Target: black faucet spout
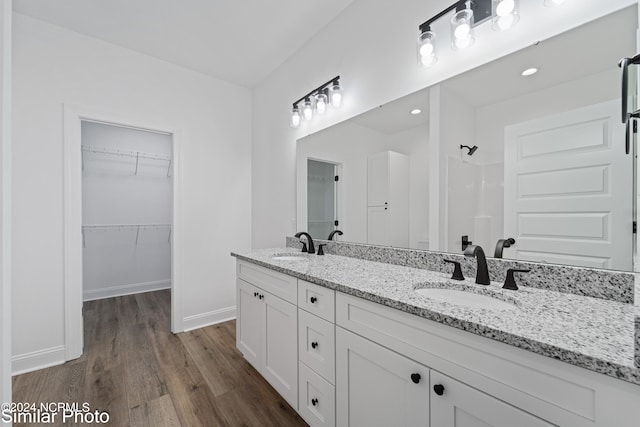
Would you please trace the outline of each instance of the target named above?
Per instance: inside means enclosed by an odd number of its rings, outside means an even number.
[[[337,229],[332,231],[331,232],[329,235],[327,240],[331,241],[336,234],[340,236],[344,235],[342,234],[344,233],[340,230]]]
[[[475,283],[485,285],[489,285],[490,281],[487,263],[485,254],[482,248],[478,245],[469,245],[464,252],[464,256],[475,257],[477,260],[477,271]]]
[[[503,256],[503,249],[511,247],[511,245],[515,244],[515,239],[511,238],[506,238],[508,239],[499,239],[497,242],[494,254],[495,259],[496,258],[502,258]]]
[[[299,232],[295,234],[295,237],[299,238],[302,236],[306,237],[306,238],[308,245],[308,253],[313,254],[315,253],[315,248],[313,240],[311,236],[306,232]],[[303,250],[304,252],[304,247]]]

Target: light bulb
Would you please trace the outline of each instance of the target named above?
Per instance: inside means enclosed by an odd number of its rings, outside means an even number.
[[[292,110],[291,109],[290,125],[292,128],[296,128],[300,125],[301,118],[298,106],[294,106]]]
[[[340,85],[336,83],[330,88],[330,98],[332,106],[338,108],[341,106],[342,100],[342,89]]]
[[[509,29],[515,25],[519,20],[519,7],[518,0],[492,0],[492,28],[496,31],[504,31]]]
[[[435,41],[436,36],[434,32],[427,30],[420,34],[417,40],[417,49],[418,63],[425,68],[431,66],[437,62],[437,58]]]
[[[470,9],[464,9],[455,13],[451,20],[452,47],[456,50],[459,49],[463,49],[472,45],[475,40],[473,29],[473,11]]]
[[[323,114],[326,110],[327,102],[327,97],[324,93],[320,93],[315,96],[316,100],[316,110],[319,114]]]
[[[307,98],[304,103],[303,106],[302,113],[303,111],[303,116],[305,120],[310,120],[313,116],[313,106],[310,100]]]

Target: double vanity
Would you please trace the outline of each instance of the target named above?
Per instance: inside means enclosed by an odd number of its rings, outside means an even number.
[[[492,282],[487,286],[474,284],[475,260],[458,255],[329,242],[323,256],[304,253],[294,247],[256,250],[245,254],[232,253],[237,259],[237,348],[310,425],[337,426],[554,426],[571,427],[594,426],[637,426],[640,422],[640,391],[639,334],[634,323],[640,317],[631,274],[520,262],[515,267],[530,267],[532,272],[517,278],[519,290],[502,289],[505,267],[514,267],[505,260],[492,260],[489,264]],[[460,261],[467,280],[451,280],[453,268],[444,259]],[[600,289],[588,293],[594,282],[600,282]],[[289,238],[288,247],[298,242]]]

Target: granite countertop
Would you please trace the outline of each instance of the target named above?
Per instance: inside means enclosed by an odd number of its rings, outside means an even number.
[[[626,304],[602,299],[521,286],[518,291],[502,290],[502,283],[493,282],[488,286],[476,285],[473,278],[462,281],[451,280],[449,274],[328,254],[324,256],[309,255],[292,248],[257,249],[249,253],[231,253],[235,257],[332,289],[391,307],[441,323],[616,378],[640,385],[640,368],[634,364],[635,340],[634,314],[640,313],[639,297],[634,304]],[[415,288],[440,287],[464,290],[490,296],[514,304],[516,308],[500,309],[472,308],[431,299],[414,292]],[[304,260],[287,261],[272,259],[276,255],[304,255]]]

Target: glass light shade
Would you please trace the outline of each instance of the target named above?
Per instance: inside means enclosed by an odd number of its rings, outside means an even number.
[[[337,108],[341,106],[342,102],[342,88],[339,84],[335,84],[331,86],[330,91],[330,101],[332,106]]]
[[[326,110],[327,103],[328,99],[327,97],[324,93],[320,93],[315,96],[316,102],[316,110],[319,114],[323,114]]]
[[[565,0],[544,0],[544,6],[549,7],[553,7],[561,4],[564,3]]]
[[[497,31],[504,31],[510,29],[520,20],[518,0],[492,0],[492,28]]]
[[[290,122],[290,126],[293,128],[297,128],[301,122],[301,118],[299,108],[295,107],[291,110]]]
[[[309,120],[312,119],[313,115],[313,106],[310,100],[307,99],[303,104],[302,110],[303,116],[305,120]]]
[[[425,31],[418,37],[417,42],[417,56],[418,62],[421,66],[426,68],[431,66],[435,64],[438,60],[435,41],[436,36],[434,32],[430,31]]]
[[[465,9],[455,13],[451,20],[451,32],[452,48],[455,50],[463,49],[469,47],[474,43],[475,39],[473,27],[473,11],[470,9]]]

